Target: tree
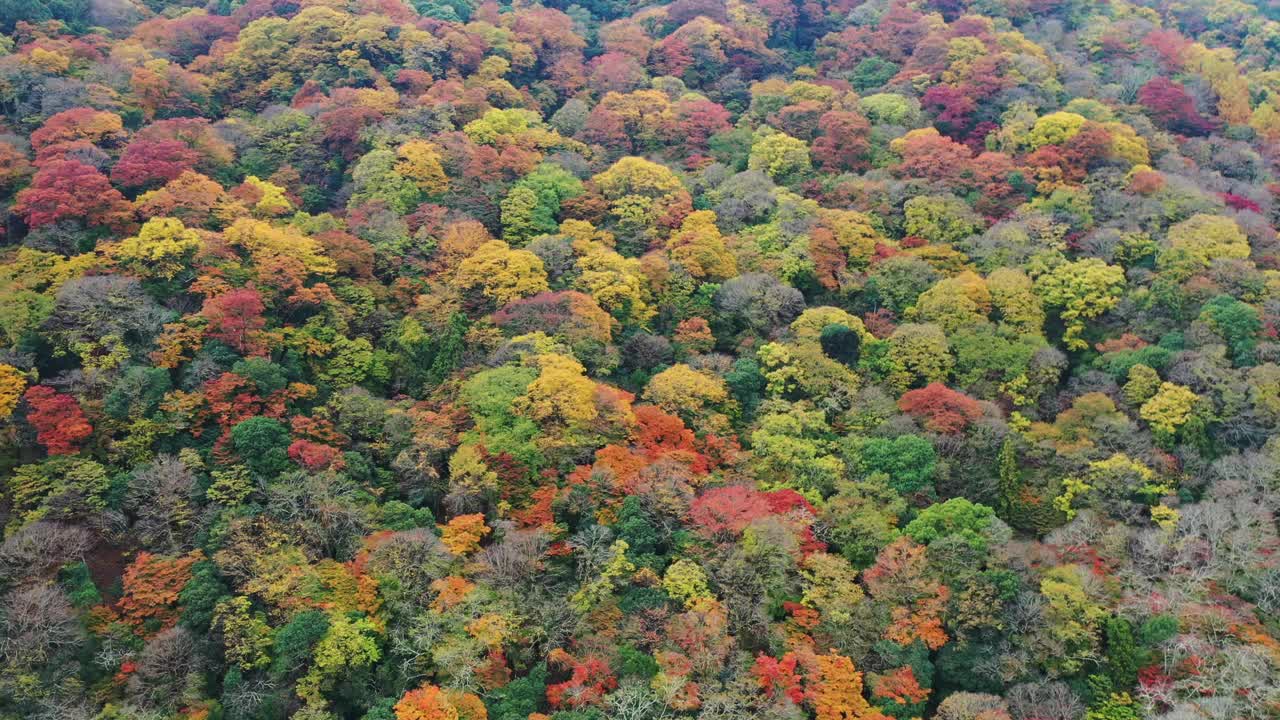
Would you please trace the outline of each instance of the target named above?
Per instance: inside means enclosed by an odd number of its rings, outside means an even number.
[[[75,221],[88,228],[103,226],[121,230],[132,222],[132,206],[96,168],[73,160],[53,160],[41,166],[35,175],[30,186],[17,194],[13,209],[16,214],[22,215],[31,227],[36,228],[64,221]]]
[[[995,515],[991,508],[971,502],[964,498],[953,498],[941,503],[932,505],[920,512],[903,530],[906,535],[921,544],[928,545],[944,537],[957,536],[977,552],[986,552],[989,543],[985,531],[992,525]]]
[[[44,445],[49,455],[67,455],[79,452],[81,444],[93,434],[93,428],[74,397],[60,393],[48,386],[39,385],[28,388],[23,397],[28,406],[27,421],[37,430],[37,441]]]
[[[406,215],[416,208],[422,199],[421,183],[425,182],[429,185],[440,182],[431,173],[428,156],[419,146],[411,149],[418,154],[412,159],[400,159],[396,151],[387,147],[379,147],[370,151],[360,158],[351,172],[354,188],[347,207],[352,208],[373,201],[380,201],[399,215]],[[406,175],[402,171],[416,173],[413,177]]]
[[[828,654],[815,656],[815,669],[807,680],[806,697],[818,720],[884,720],[885,716],[870,706],[862,695],[863,688],[862,673],[858,672],[850,659],[832,651]]]
[[[888,339],[889,356],[905,375],[900,384],[904,387],[914,384],[937,384],[946,380],[954,363],[945,333],[937,325],[907,323],[897,327]]]
[[[124,571],[122,579],[123,594],[119,606],[122,617],[141,634],[150,635],[160,630],[172,628],[179,618],[180,611],[177,607],[180,592],[192,577],[192,567],[203,557],[198,552],[179,557],[164,557],[142,551]]]
[[[449,187],[449,180],[445,173],[437,147],[431,143],[423,140],[412,140],[401,145],[397,150],[398,161],[394,168],[397,173],[415,182],[420,190],[429,195],[435,195],[445,192]]]
[[[732,485],[713,489],[707,491],[694,500],[689,511],[689,518],[699,532],[714,537],[722,534],[736,536],[740,534],[754,521],[770,514],[770,507],[764,494],[744,485]]]
[[[1137,97],[1139,103],[1145,107],[1157,123],[1174,132],[1189,135],[1206,135],[1212,128],[1212,124],[1201,116],[1196,107],[1194,100],[1181,84],[1171,81],[1165,77],[1157,76],[1146,83],[1139,89]]]
[[[10,365],[0,363],[0,420],[6,420],[11,417],[19,402],[22,398],[27,385],[27,378],[21,371]]]
[[[1040,585],[1040,591],[1046,603],[1045,614],[1048,625],[1046,629],[1055,639],[1063,643],[1065,652],[1047,659],[1048,666],[1066,673],[1077,672],[1097,650],[1097,633],[1099,625],[1106,615],[1106,611],[1086,592],[1081,568],[1073,565],[1064,565],[1049,569]]]
[[[494,240],[482,245],[459,265],[455,281],[463,288],[478,288],[484,295],[501,305],[548,290],[547,277],[542,260],[536,255],[526,250],[513,249],[505,242]]]
[[[914,197],[907,201],[904,207],[906,221],[905,228],[909,235],[920,237],[932,243],[953,243],[964,239],[983,229],[983,221],[961,200],[951,195]]]
[[[855,112],[841,111],[830,111],[823,114],[819,120],[818,128],[822,135],[812,143],[813,155],[823,170],[831,172],[856,171],[866,166],[866,159],[871,147],[870,142],[871,128],[867,119]]]
[[[71,149],[83,144],[105,145],[109,147],[122,141],[126,135],[121,117],[114,113],[86,107],[76,107],[51,115],[40,128],[31,133],[30,142],[37,155],[37,161],[43,164],[47,161],[56,159]]]
[[[1203,214],[1197,214],[1170,227],[1167,236],[1170,252],[1170,256],[1162,255],[1160,261],[1162,265],[1171,264],[1184,258],[1202,267],[1208,267],[1213,260],[1234,258],[1239,259],[1248,258],[1251,252],[1248,240],[1234,220],[1222,216]]]
[[[899,409],[921,420],[925,428],[935,432],[949,434],[961,432],[981,416],[982,412],[977,401],[959,392],[950,389],[940,383],[934,382],[923,388],[904,393],[898,402]]]
[[[1085,117],[1072,112],[1059,111],[1039,117],[1025,140],[1033,150],[1046,145],[1061,145],[1079,134],[1087,121]]]
[[[680,416],[687,424],[703,418],[706,413],[722,410],[729,398],[727,388],[723,381],[706,373],[700,372],[683,363],[678,363],[651,378],[643,393],[643,398],[665,411]]]
[[[748,169],[763,171],[771,177],[782,181],[791,180],[809,171],[811,166],[808,146],[805,142],[780,132],[775,131],[770,133],[758,134],[752,144],[748,162]]]
[[[1089,344],[1080,337],[1085,329],[1087,320],[1098,317],[1116,306],[1125,283],[1124,270],[1119,267],[1109,265],[1097,258],[1086,258],[1078,261],[1063,263],[1036,278],[1034,288],[1047,306],[1059,309],[1059,316],[1065,325],[1064,339],[1068,348],[1077,350],[1087,348]]]
[[[1232,357],[1237,365],[1249,365],[1254,362],[1257,337],[1263,326],[1260,315],[1255,308],[1245,303],[1225,295],[1219,295],[1207,302],[1201,309],[1200,320],[1210,326],[1226,341]]]
[[[1171,436],[1191,419],[1194,408],[1200,397],[1186,387],[1166,381],[1162,383],[1157,393],[1144,403],[1139,410],[1140,417],[1148,423],[1156,433],[1167,438]]]
[[[902,435],[892,439],[874,438],[864,443],[860,450],[862,469],[868,473],[883,473],[888,476],[890,486],[899,492],[908,495],[931,488],[937,465],[937,456],[934,447],[927,439],[912,435]]]
[[[184,143],[174,140],[149,141],[144,139],[132,141],[111,171],[111,179],[124,188],[146,188],[162,185],[175,179],[185,172],[193,170],[199,160],[198,154]]]
[[[443,528],[441,542],[452,552],[457,555],[466,555],[478,550],[480,541],[492,531],[485,525],[483,514],[470,514],[457,516],[449,521]]]
[[[258,292],[248,287],[229,291],[207,299],[200,313],[208,321],[207,336],[225,343],[243,354],[261,354],[264,348],[260,336],[266,324],[263,314],[265,307]]]
[[[726,246],[717,226],[715,213],[711,211],[696,211],[686,216],[679,230],[668,239],[667,248],[673,261],[680,264],[696,279],[706,281],[717,281],[731,278],[737,274],[736,261]]]
[[[288,430],[280,421],[273,418],[258,416],[244,420],[234,425],[230,431],[231,446],[245,464],[266,478],[272,478],[289,468],[288,448],[290,443]]]
[[[395,720],[486,720],[487,713],[479,698],[474,695],[456,690],[445,691],[434,685],[427,684],[407,692],[394,706]]]
[[[193,230],[188,229],[180,220],[169,218],[152,218],[143,225],[138,234],[107,247],[107,254],[121,267],[143,278],[157,278],[169,280],[188,268],[191,257],[199,250],[202,244],[199,235]]]

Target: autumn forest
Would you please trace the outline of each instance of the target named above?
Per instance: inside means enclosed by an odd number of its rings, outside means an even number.
[[[1280,2],[1257,0],[0,0],[0,720],[1280,720]]]

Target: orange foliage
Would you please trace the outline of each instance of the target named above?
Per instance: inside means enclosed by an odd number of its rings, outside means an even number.
[[[124,594],[117,605],[123,620],[137,629],[140,634],[147,635],[173,626],[178,621],[179,611],[176,605],[180,591],[192,577],[192,566],[204,557],[198,550],[182,557],[172,558],[141,552],[125,570],[122,580]]]
[[[444,526],[441,541],[453,554],[464,555],[478,550],[481,539],[490,533],[491,529],[485,524],[484,514],[473,514],[457,516]]]

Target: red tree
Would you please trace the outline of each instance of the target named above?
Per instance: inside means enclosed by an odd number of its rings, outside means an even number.
[[[263,351],[258,334],[265,326],[265,320],[262,316],[264,309],[260,294],[255,290],[248,288],[240,288],[206,300],[201,312],[210,324],[207,331],[208,336],[223,342],[242,353],[255,354]]]
[[[1148,111],[1156,122],[1167,129],[1177,133],[1189,135],[1205,135],[1213,129],[1213,124],[1201,116],[1195,105],[1195,101],[1182,85],[1162,77],[1156,77],[1142,86],[1138,93],[1138,100]]]
[[[179,594],[192,577],[191,568],[202,556],[197,552],[182,557],[170,558],[141,552],[123,573],[122,584],[124,593],[119,603],[120,613],[127,622],[141,629],[148,622],[160,626],[156,630],[172,627],[180,616],[176,606]]]
[[[822,134],[812,145],[813,156],[825,170],[837,172],[862,169],[866,164],[866,157],[870,147],[870,125],[867,119],[856,113],[844,111],[831,111],[822,115],[818,122],[818,129]]]
[[[194,168],[199,158],[196,152],[183,143],[175,140],[151,141],[135,141],[127,147],[110,174],[113,181],[126,188],[140,188],[160,185],[173,180],[186,171]]]
[[[754,489],[741,485],[734,485],[709,490],[694,501],[689,512],[690,520],[699,532],[708,536],[727,534],[738,535],[753,521],[770,514],[770,506],[764,494]]]
[[[122,229],[132,220],[132,207],[120,192],[111,186],[107,178],[94,167],[76,161],[54,160],[43,165],[35,175],[31,186],[18,193],[14,207],[16,213],[23,216],[30,227],[37,227],[65,220],[79,221],[88,226],[105,226]]]
[[[932,383],[924,388],[907,392],[899,399],[898,408],[920,420],[927,429],[942,433],[954,433],[962,431],[982,414],[981,409],[977,401],[962,393],[950,389],[939,383]]]
[[[689,98],[678,101],[674,106],[676,117],[677,131],[684,142],[687,150],[692,153],[703,152],[707,149],[707,142],[712,135],[731,129],[729,111],[719,104],[704,98]]]
[[[93,429],[74,397],[62,394],[46,386],[40,385],[28,388],[24,396],[29,408],[27,419],[37,431],[37,441],[44,445],[50,455],[74,454],[79,451],[79,444],[93,433]]]

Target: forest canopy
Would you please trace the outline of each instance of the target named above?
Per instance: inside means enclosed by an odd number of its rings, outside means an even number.
[[[0,720],[1277,720],[1280,707],[1280,9],[1258,0],[63,0],[0,0]]]

